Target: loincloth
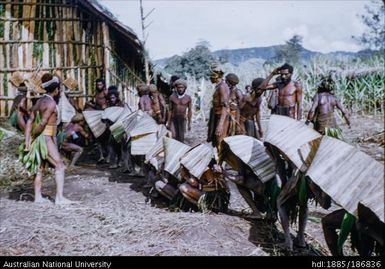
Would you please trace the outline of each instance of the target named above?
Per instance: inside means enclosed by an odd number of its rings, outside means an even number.
[[[276,106],[275,110],[275,114],[280,115],[288,116],[294,118],[295,112],[295,106],[287,106],[289,107],[281,106]]]
[[[56,126],[52,125],[46,125],[42,133],[44,134],[42,135],[54,137],[56,132]]]
[[[208,133],[207,142],[212,142],[213,147],[219,146],[219,145],[224,138],[228,136],[230,121],[230,117],[227,115],[224,122],[223,127],[223,134],[219,137],[216,136],[216,129],[219,123],[221,116],[221,114],[214,114],[214,110],[212,109],[211,108],[210,114],[210,118],[208,124]]]
[[[244,124],[245,128],[246,135],[253,137],[257,137],[256,127],[255,125],[255,121],[253,120],[245,120]]]

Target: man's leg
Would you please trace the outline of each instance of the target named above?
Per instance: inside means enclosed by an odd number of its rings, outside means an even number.
[[[295,244],[299,247],[306,247],[306,244],[304,235],[306,227],[308,216],[308,209],[307,202],[306,200],[306,204],[302,206],[300,206],[299,213],[299,229],[297,235]]]
[[[63,162],[60,157],[57,147],[54,143],[52,137],[46,136],[45,137],[45,138],[48,150],[48,160],[55,168],[56,194],[55,203],[58,204],[66,204],[73,203],[73,201],[71,201],[65,198],[63,194],[64,183],[65,167],[64,163]]]
[[[332,255],[333,256],[339,256],[337,243],[338,239],[338,235],[336,231],[336,229],[340,229],[343,218],[346,211],[344,209],[340,209],[329,214],[322,218],[322,226],[325,239],[325,240]]]
[[[253,212],[251,216],[247,216],[250,218],[257,219],[262,219],[262,216],[257,207],[255,203],[252,195],[250,190],[249,189],[245,187],[240,185],[236,185],[241,195],[244,199],[248,205],[249,205]]]
[[[282,205],[278,207],[278,210],[282,227],[284,232],[285,239],[285,243],[284,243],[286,248],[291,251],[293,250],[293,242],[291,238],[290,231],[289,212],[289,210],[286,205]]]
[[[124,168],[123,172],[127,173],[131,173],[131,172],[135,171],[134,166],[135,165],[134,161],[130,152],[131,149],[129,143],[131,142],[124,142],[123,147],[123,154]]]
[[[42,187],[42,182],[43,172],[44,170],[42,165],[40,168],[39,166],[37,173],[35,177],[34,184],[35,199],[35,203],[43,203],[50,202],[49,200],[42,197],[41,189]]]
[[[83,152],[83,148],[75,144],[71,143],[63,143],[62,147],[64,151],[74,152],[74,155],[69,166],[71,168],[72,168],[76,165],[75,164],[80,157]]]

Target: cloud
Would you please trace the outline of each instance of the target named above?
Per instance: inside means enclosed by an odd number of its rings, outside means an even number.
[[[182,53],[195,46],[200,39],[209,41],[212,46],[212,50],[268,46],[282,44],[296,34],[303,36],[303,44],[305,48],[322,52],[329,52],[335,50],[345,50],[356,51],[360,48],[351,37],[353,35],[360,36],[365,29],[356,14],[365,13],[364,6],[368,1],[339,0],[329,1],[179,1],[164,1],[144,1],[145,13],[155,8],[148,21],[155,21],[148,29],[149,35],[147,45],[151,58],[156,59]],[[102,4],[110,8],[113,13],[119,16],[121,21],[135,30],[140,38],[142,34],[140,24],[139,1],[127,1],[101,0]]]

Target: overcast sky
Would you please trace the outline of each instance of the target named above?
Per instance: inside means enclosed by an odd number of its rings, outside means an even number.
[[[303,36],[303,46],[308,49],[323,52],[342,50],[349,51],[356,51],[363,49],[350,36],[355,35],[361,35],[366,29],[356,14],[364,14],[364,5],[370,4],[370,0],[355,0],[289,1],[278,1],[274,0],[266,1],[255,0],[245,1],[193,1],[175,0],[171,1],[161,0],[143,0],[145,14],[155,7],[155,11],[146,19],[147,23],[153,22],[147,30],[149,35],[146,45],[153,60],[178,54],[179,55],[193,47],[200,41],[205,40],[211,44],[211,50],[270,46],[283,43],[296,33]],[[100,0],[101,4],[105,6],[122,22],[133,29],[142,40],[139,0]]]

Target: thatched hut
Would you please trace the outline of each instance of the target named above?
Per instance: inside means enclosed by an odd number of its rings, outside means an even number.
[[[45,72],[57,73],[64,80],[70,77],[78,81],[78,88],[75,92],[80,105],[93,96],[95,78],[104,77],[107,85],[116,84],[123,94],[124,98],[132,107],[136,107],[137,101],[134,86],[144,78],[144,59],[143,46],[134,32],[128,27],[119,22],[112,14],[95,0],[0,0],[0,116],[7,116],[12,105],[12,101],[17,92],[15,84],[9,81],[17,74],[33,84],[35,78]]]

